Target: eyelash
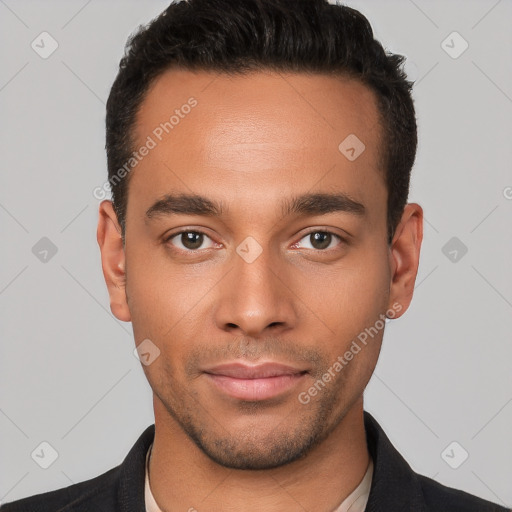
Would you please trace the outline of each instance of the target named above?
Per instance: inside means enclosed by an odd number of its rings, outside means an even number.
[[[313,229],[302,236],[299,240],[292,245],[295,245],[305,238],[315,233],[319,233],[328,234],[338,239],[340,243],[339,245],[344,245],[348,244],[347,240],[335,233],[331,231],[327,230]],[[164,242],[168,244],[174,238],[185,233],[189,233],[200,234],[211,239],[204,231],[198,230],[185,229],[178,232],[172,234],[165,238]],[[180,249],[175,247],[170,244],[172,249],[180,252],[191,253],[197,253],[206,249],[198,249],[194,250],[190,249]],[[317,252],[326,253],[337,249],[335,248],[328,249],[309,249]]]
[[[312,229],[312,230],[304,234],[299,240],[299,241],[304,239],[312,234],[317,233],[328,234],[336,238],[340,243],[337,245],[345,245],[349,242],[346,239],[339,235],[327,229],[324,230],[320,229]],[[313,250],[319,252],[328,252],[336,249],[336,246],[335,248],[325,249],[310,249],[308,250]]]

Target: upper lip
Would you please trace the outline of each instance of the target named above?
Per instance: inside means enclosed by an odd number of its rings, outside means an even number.
[[[205,373],[222,376],[240,379],[249,379],[268,378],[286,375],[294,375],[304,373],[307,371],[280,363],[268,362],[256,365],[249,365],[242,363],[231,363],[221,364],[204,370]]]

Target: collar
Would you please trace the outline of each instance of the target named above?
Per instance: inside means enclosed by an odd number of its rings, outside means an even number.
[[[364,411],[364,419],[368,448],[373,464],[373,474],[366,512],[380,512],[384,510],[413,510],[417,512],[427,512],[419,479],[407,463],[394,447],[380,426],[370,413]],[[145,430],[128,454],[120,467],[118,495],[119,512],[137,512],[145,510],[144,490],[145,482],[145,465],[147,453],[154,439],[155,425],[153,424]]]
[[[334,512],[364,512],[368,500],[373,474],[373,462],[371,458],[364,476],[361,481],[351,494],[338,506]],[[149,448],[146,456],[145,485],[144,493],[145,497],[145,512],[162,512],[155,500],[149,484],[149,460],[153,444]]]
[[[385,510],[401,511],[428,512],[425,502],[421,484],[417,475],[392,444],[379,424],[370,413],[364,411],[364,419],[368,449],[375,465],[373,478],[368,502],[365,512],[381,512]]]

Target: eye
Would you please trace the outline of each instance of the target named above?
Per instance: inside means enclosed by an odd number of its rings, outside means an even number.
[[[298,242],[294,244],[294,247],[301,243],[302,240],[306,240],[310,243],[310,247],[305,248],[323,251],[332,248],[332,244],[336,238],[339,242],[344,243],[346,242],[342,237],[329,231],[325,231],[317,230],[309,233],[305,236]]]
[[[200,249],[206,239],[210,240],[211,244],[209,247],[202,247],[205,249],[213,247],[213,241],[204,233],[200,231],[184,230],[177,233],[175,233],[165,239],[166,242],[183,251],[190,252],[195,252]]]

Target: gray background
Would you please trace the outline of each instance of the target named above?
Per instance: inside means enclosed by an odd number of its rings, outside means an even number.
[[[153,422],[151,392],[135,356],[131,325],[117,321],[111,314],[95,236],[98,202],[92,191],[106,180],[106,161],[104,153],[104,106],[127,36],[140,24],[148,21],[168,4],[164,1],[28,1],[0,0],[1,67],[0,74],[1,157],[0,210],[2,261],[0,268],[1,353],[0,382],[0,500],[9,501],[91,478],[119,464],[144,428]],[[413,469],[448,485],[512,506],[512,343],[512,273],[510,267],[512,251],[512,64],[511,0],[449,1],[349,1],[369,18],[377,36],[389,50],[408,56],[407,72],[416,80],[415,95],[420,137],[419,151],[413,175],[410,201],[419,202],[425,209],[425,235],[414,301],[405,316],[388,324],[381,358],[366,393],[366,409],[373,413]],[[43,440],[51,444],[60,456],[44,471],[30,456]],[[30,46],[46,30],[60,45],[48,59],[41,58]],[[447,54],[441,43],[456,30],[470,45],[457,59]],[[45,236],[58,248],[55,255],[49,252],[44,263],[32,249]],[[453,55],[462,49],[463,40],[454,35],[446,41]],[[462,448],[470,454],[467,460],[454,470],[461,460]],[[469,251],[462,256],[462,243]]]

